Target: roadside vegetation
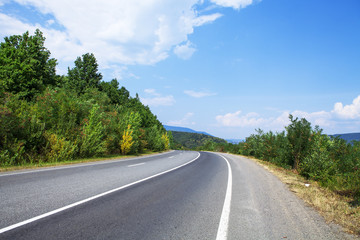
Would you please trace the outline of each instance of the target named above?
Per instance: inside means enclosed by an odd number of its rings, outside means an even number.
[[[97,60],[93,54],[87,53],[76,59],[74,68],[68,68],[68,75],[62,76],[56,75],[57,60],[50,57],[50,51],[44,47],[45,38],[38,29],[33,36],[28,33],[6,37],[0,45],[0,167],[52,163],[83,158],[144,153],[146,151],[159,151],[168,150],[172,133],[167,133],[163,126],[149,108],[141,103],[138,96],[132,98],[125,87],[120,87],[118,80],[102,81],[102,74],[98,72]]]
[[[215,137],[204,134],[195,133],[172,131],[171,134],[172,132],[173,141],[171,147],[174,149],[184,150],[189,149],[195,149],[199,148],[205,144],[209,142],[213,142],[215,144],[226,144],[226,141],[220,138]]]
[[[208,142],[199,149],[206,150],[227,152],[249,156],[277,165],[286,169],[290,169],[307,179],[317,181],[320,185],[329,189],[340,195],[354,198],[358,203],[360,200],[360,141],[354,141],[350,143],[338,137],[331,137],[323,133],[322,129],[317,126],[313,128],[310,123],[305,118],[299,119],[290,115],[290,124],[281,133],[264,132],[260,129],[257,130],[257,134],[253,134],[246,139],[246,141],[235,145],[230,143],[224,144],[217,144],[213,142]]]
[[[227,152],[251,157],[274,172],[289,185],[291,189],[301,197],[308,203],[316,208],[329,221],[333,221],[340,224],[353,233],[360,234],[360,141],[353,141],[349,143],[345,140],[338,137],[332,137],[325,134],[318,126],[312,127],[310,123],[305,118],[299,119],[289,115],[290,123],[281,133],[266,132],[258,129],[256,134],[249,136],[245,141],[238,144],[208,142],[198,149],[212,151]],[[310,183],[309,187],[304,186],[305,183]]]
[[[360,235],[360,209],[359,202],[352,197],[341,195],[327,188],[323,187],[316,181],[307,179],[291,170],[292,169],[285,169],[269,162],[252,158],[251,159],[278,177],[281,181],[287,185],[289,189],[308,204],[314,208],[324,217],[326,221],[338,224],[343,227],[345,231],[353,234]]]

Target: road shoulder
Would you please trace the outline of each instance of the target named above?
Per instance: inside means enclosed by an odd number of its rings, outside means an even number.
[[[271,238],[276,239],[280,238],[299,239],[358,239],[356,236],[345,233],[339,225],[332,223],[326,223],[325,219],[316,211],[294,194],[294,193],[286,182],[282,182],[279,177],[262,166],[257,161],[237,155],[227,154],[223,154],[230,160],[234,173],[234,184],[233,197],[232,210],[236,215],[231,216],[231,221],[237,232],[233,236],[240,234],[244,231],[251,230],[253,235],[253,239],[258,239]]]

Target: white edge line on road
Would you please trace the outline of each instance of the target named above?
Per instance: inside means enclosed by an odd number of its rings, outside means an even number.
[[[126,167],[133,167],[138,166],[146,164],[144,163],[145,162],[141,163],[129,165]]]
[[[109,164],[119,162],[132,161],[141,159],[148,158],[156,156],[160,156],[165,154],[174,152],[174,150],[171,151],[154,155],[151,155],[126,159],[125,159],[105,160],[92,163],[75,163],[74,165],[68,166],[56,166],[43,169],[39,169],[28,171],[11,173],[7,174],[6,172],[0,173],[0,177],[10,176],[17,175],[32,173],[34,173],[48,171],[60,170],[65,169],[83,167],[94,166],[98,165]]]
[[[228,180],[226,193],[224,203],[220,220],[218,229],[217,234],[216,240],[225,240],[227,239],[228,231],[229,220],[231,203],[232,193],[232,170],[230,164],[227,159],[224,156],[220,155],[226,162],[228,167]]]
[[[32,218],[4,228],[0,229],[0,234],[14,229],[30,223],[49,216],[79,205],[90,201],[104,196],[109,194],[126,188],[134,185],[148,180],[164,174],[175,170],[185,166],[193,162],[199,158],[200,157],[200,153],[198,151],[198,156],[190,161],[185,163],[181,165],[165,171],[159,173],[140,180],[127,184],[118,188],[113,189],[108,191],[94,196],[74,203],[63,207]]]

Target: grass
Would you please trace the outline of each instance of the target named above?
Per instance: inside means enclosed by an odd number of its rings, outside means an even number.
[[[46,167],[50,167],[68,165],[82,163],[93,162],[109,160],[116,160],[125,159],[133,157],[137,157],[141,156],[154,154],[159,152],[145,151],[144,153],[133,155],[109,155],[101,157],[90,158],[86,158],[71,160],[62,161],[54,162],[45,162],[29,163],[13,166],[1,166],[0,168],[0,172],[29,169],[34,169]]]
[[[360,203],[351,198],[340,195],[326,188],[322,187],[316,182],[307,180],[293,171],[285,169],[268,162],[248,157],[245,158],[251,159],[272,173],[288,186],[290,190],[319,212],[325,219],[328,223],[331,222],[335,223],[343,227],[345,231],[356,235],[360,235]]]

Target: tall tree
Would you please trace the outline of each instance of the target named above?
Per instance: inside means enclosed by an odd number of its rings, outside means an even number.
[[[84,93],[86,88],[99,88],[100,82],[102,79],[102,75],[98,71],[98,66],[97,61],[93,53],[87,53],[81,56],[83,57],[78,57],[75,61],[75,67],[71,69],[68,67],[68,77],[65,81],[65,85],[67,88],[75,90],[79,94]]]
[[[50,51],[44,47],[45,38],[40,30],[37,29],[34,36],[30,36],[28,31],[22,35],[15,35],[4,38],[5,42],[0,43],[0,88],[1,92],[9,92],[20,95],[20,97],[25,99],[30,100],[37,94],[41,92],[49,85],[56,85],[56,72],[55,68],[57,64],[55,59],[50,57]]]
[[[119,88],[119,82],[116,80],[118,79],[114,79],[110,82],[106,82],[102,81],[100,84],[100,90],[106,93],[110,99],[112,104],[124,104],[128,102],[129,100],[130,95],[127,89],[124,87]]]
[[[311,123],[309,122],[304,118],[301,119],[295,118],[290,114],[289,117],[291,123],[290,125],[286,127],[287,132],[287,136],[290,146],[290,150],[293,163],[293,168],[297,170],[298,170],[300,162],[307,156],[310,146],[310,139],[312,132]]]

